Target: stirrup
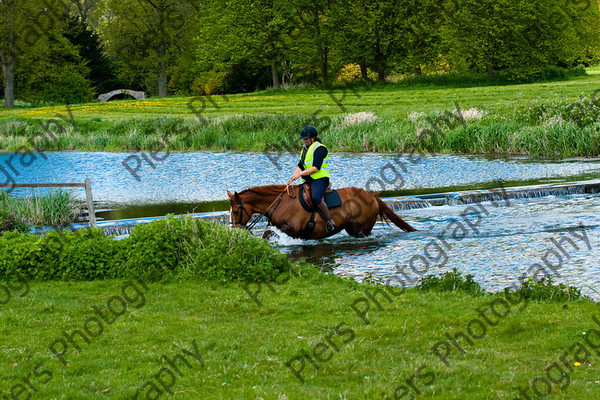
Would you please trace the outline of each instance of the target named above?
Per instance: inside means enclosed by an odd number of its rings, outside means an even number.
[[[331,232],[335,230],[336,228],[335,224],[332,222],[326,222],[326,228],[327,232]]]

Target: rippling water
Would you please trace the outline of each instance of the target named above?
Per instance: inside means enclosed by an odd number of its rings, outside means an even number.
[[[337,274],[354,277],[361,280],[369,275],[397,285],[402,280],[410,285],[409,280],[420,277],[409,266],[411,259],[416,270],[424,275],[445,272],[456,268],[464,274],[470,274],[488,290],[497,291],[513,284],[535,263],[545,265],[542,259],[550,249],[561,256],[562,264],[554,275],[549,269],[547,273],[556,276],[555,282],[564,282],[580,288],[583,293],[599,299],[600,283],[600,195],[575,195],[562,198],[549,197],[537,199],[512,201],[510,206],[502,205],[496,208],[489,202],[481,203],[489,215],[480,210],[479,215],[470,208],[467,217],[474,224],[482,218],[473,230],[465,223],[461,216],[468,206],[442,206],[401,212],[402,216],[420,231],[412,233],[405,233],[396,228],[378,224],[371,239],[355,239],[343,234],[339,234],[323,242],[294,240],[282,236],[277,240],[283,250],[295,257],[306,257],[317,264],[332,267]],[[561,240],[564,236],[572,239],[578,250],[563,240],[563,247],[569,255],[561,252],[550,239]],[[452,231],[458,225],[451,225],[453,220],[461,221],[469,233],[461,239],[462,233],[452,236]],[[560,265],[559,258],[549,253],[546,259],[553,265]],[[574,234],[588,237],[590,249],[585,240],[576,238]],[[405,266],[405,277],[395,268]]]
[[[286,153],[277,159],[277,153],[270,153],[274,163],[264,153],[216,152],[173,152],[161,162],[153,161],[154,168],[145,161],[140,152],[47,152],[47,161],[39,157],[26,167],[20,162],[19,157],[13,157],[12,164],[16,173],[6,166],[11,155],[0,154],[0,179],[0,183],[6,182],[5,170],[19,183],[44,182],[81,182],[87,177],[91,178],[95,200],[129,205],[142,204],[196,203],[227,199],[226,190],[239,190],[252,186],[285,183],[293,171],[297,162],[297,157]],[[334,153],[331,157],[331,167],[334,185],[338,187],[353,186],[364,187],[371,178],[381,179],[385,186],[373,182],[369,187],[374,190],[390,190],[401,189],[435,188],[476,184],[498,180],[513,181],[537,180],[548,181],[563,177],[572,177],[600,172],[599,160],[579,159],[556,161],[531,160],[523,157],[511,158],[499,158],[447,155],[429,156],[417,163],[411,163],[405,158],[400,160],[406,171],[394,161],[394,154],[342,154]],[[141,163],[137,173],[139,182],[122,164],[130,156],[138,156]],[[389,167],[383,171],[385,179],[381,178],[382,168],[387,165],[394,165],[401,178]],[[128,163],[133,171],[137,166],[137,159],[132,158]],[[157,158],[165,157],[163,153],[158,153]]]
[[[165,205],[152,210],[150,215],[166,214],[176,204],[187,203],[191,204],[226,199],[226,190],[239,190],[250,186],[284,183],[294,169],[298,157],[287,154],[273,162],[263,153],[217,152],[176,152],[151,167],[143,160],[138,172],[141,181],[136,180],[122,163],[129,156],[140,156],[140,152],[76,152],[47,153],[47,161],[39,158],[26,167],[13,157],[12,164],[16,173],[8,167],[10,154],[0,154],[0,183],[5,182],[9,173],[19,183],[42,182],[80,182],[87,177],[91,178],[95,200],[126,205],[144,204]],[[477,232],[472,231],[462,240],[452,239],[450,233],[444,236],[450,248],[443,249],[448,261],[415,266],[427,274],[438,273],[457,268],[462,272],[471,274],[489,290],[498,290],[511,284],[534,263],[541,263],[541,258],[552,245],[551,238],[559,239],[583,223],[591,245],[591,251],[582,241],[576,241],[580,248],[564,256],[557,281],[574,284],[588,294],[594,294],[593,288],[599,291],[600,197],[587,195],[513,201],[511,206],[493,207],[483,202],[490,212],[482,220]],[[331,158],[333,180],[336,187],[351,186],[364,187],[371,177],[393,182],[395,172],[388,166],[393,165],[403,177],[384,188],[393,191],[403,181],[402,189],[427,189],[478,184],[500,180],[548,182],[596,177],[600,171],[599,160],[579,159],[556,161],[532,160],[525,158],[498,158],[448,155],[430,156],[415,164],[403,158],[399,161],[406,170],[394,160],[394,155],[366,154],[333,154]],[[440,206],[400,212],[403,217],[420,230],[414,233],[403,233],[399,229],[378,224],[370,238],[356,240],[344,233],[320,242],[302,241],[280,236],[277,244],[293,257],[305,257],[316,263],[332,267],[337,273],[362,279],[370,273],[375,278],[397,280],[401,278],[395,267],[408,264],[412,257],[422,255],[429,242],[441,243],[438,237],[453,219],[458,219],[467,206]],[[383,189],[374,184],[373,189]]]

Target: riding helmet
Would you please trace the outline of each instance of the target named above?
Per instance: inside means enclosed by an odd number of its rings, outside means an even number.
[[[317,128],[311,125],[307,125],[309,126],[306,126],[301,130],[300,139],[304,139],[313,138],[318,136],[318,133]]]

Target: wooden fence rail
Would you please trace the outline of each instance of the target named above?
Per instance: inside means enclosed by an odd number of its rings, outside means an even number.
[[[86,194],[86,200],[88,208],[89,219],[91,227],[96,227],[95,209],[94,208],[92,191],[90,179],[86,177],[84,183],[0,183],[0,188],[6,187],[15,188],[57,188],[64,187],[85,188]]]

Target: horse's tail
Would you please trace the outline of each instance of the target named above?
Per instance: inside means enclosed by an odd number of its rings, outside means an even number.
[[[405,231],[410,232],[417,230],[411,226],[400,217],[383,201],[378,197],[374,196],[378,204],[379,208],[379,215],[382,219],[387,222],[389,220],[395,224],[398,227]]]

